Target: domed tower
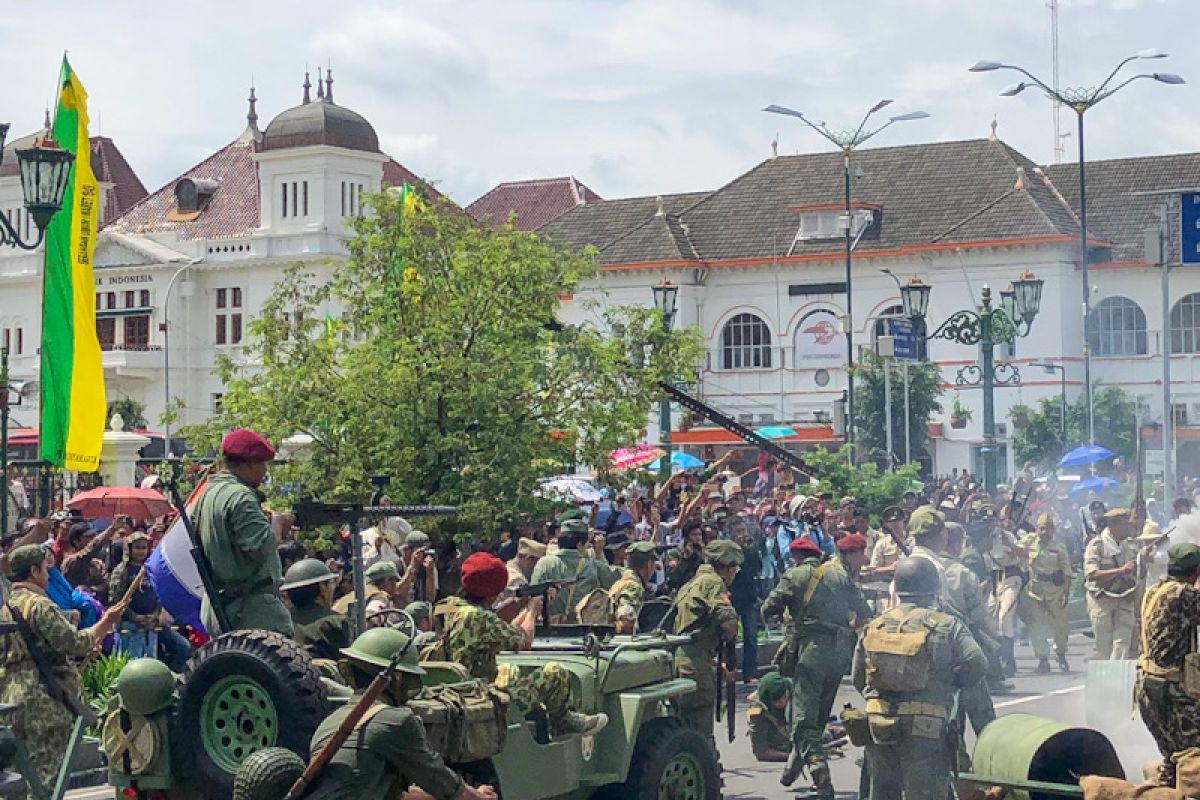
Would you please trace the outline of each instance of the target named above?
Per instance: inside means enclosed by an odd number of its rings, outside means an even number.
[[[309,75],[306,71],[302,103],[277,115],[266,127],[254,157],[259,166],[261,227],[274,233],[346,232],[348,220],[362,213],[361,195],[380,191],[386,156],[380,152],[378,137],[370,123],[359,114],[334,102],[332,72],[318,70],[317,97],[312,99]]]

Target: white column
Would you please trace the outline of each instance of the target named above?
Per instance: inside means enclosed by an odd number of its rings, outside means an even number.
[[[100,470],[106,486],[136,486],[136,464],[139,450],[151,441],[148,437],[124,431],[124,424],[119,415],[115,415],[111,424],[112,430],[104,432],[100,462]]]

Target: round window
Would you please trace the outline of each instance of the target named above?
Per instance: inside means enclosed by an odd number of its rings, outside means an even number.
[[[817,369],[814,374],[814,380],[817,386],[824,387],[830,383],[830,373],[824,369]]]

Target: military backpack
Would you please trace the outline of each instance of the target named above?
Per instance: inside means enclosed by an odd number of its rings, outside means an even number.
[[[933,665],[928,639],[934,626],[930,620],[928,609],[913,608],[907,611],[894,610],[869,623],[863,635],[862,646],[866,655],[866,675],[868,684],[881,693],[885,694],[918,692],[924,690],[928,684]]]

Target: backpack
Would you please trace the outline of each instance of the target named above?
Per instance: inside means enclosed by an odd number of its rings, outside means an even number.
[[[503,750],[507,733],[507,712],[510,698],[507,693],[482,681],[475,681],[426,687],[405,704],[423,722],[430,747],[448,763],[467,763],[490,758]]]
[[[582,598],[574,607],[575,618],[579,625],[607,625],[612,624],[615,610],[608,592],[602,589],[595,589]]]
[[[932,627],[926,619],[927,609],[914,608],[905,613],[891,612],[871,622],[864,633],[862,645],[866,655],[866,678],[869,685],[881,694],[902,694],[923,691],[928,684],[933,665],[928,640]]]

